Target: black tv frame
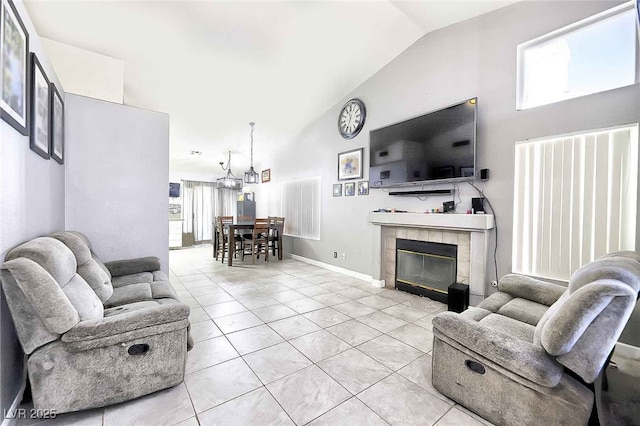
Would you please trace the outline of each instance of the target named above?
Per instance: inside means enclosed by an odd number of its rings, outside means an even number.
[[[473,151],[474,175],[471,177],[463,177],[436,179],[399,183],[395,183],[384,185],[375,185],[371,180],[371,175],[369,172],[369,187],[374,189],[377,188],[397,188],[408,187],[433,185],[437,184],[473,181],[478,179],[477,150],[477,137],[478,115],[478,97],[473,97],[462,101],[451,104],[447,106],[416,115],[403,120],[374,129],[369,132],[371,136],[372,131],[373,132],[431,114],[464,104],[473,101],[475,102],[474,115],[473,144]],[[369,169],[371,169],[371,143],[369,143]]]

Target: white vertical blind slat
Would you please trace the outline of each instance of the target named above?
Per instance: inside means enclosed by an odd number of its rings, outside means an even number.
[[[321,179],[318,177],[289,182],[282,183],[282,211],[285,218],[285,235],[320,240],[320,222],[321,200],[320,192],[321,184]]]
[[[638,124],[634,125],[560,137],[521,142],[516,145],[515,159],[513,240],[514,248],[512,258],[514,272],[566,281],[577,268],[610,251],[625,250],[635,250],[638,176]]]

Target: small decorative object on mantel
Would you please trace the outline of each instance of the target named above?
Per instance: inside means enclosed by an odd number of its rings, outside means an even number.
[[[51,83],[51,102],[50,106],[51,112],[50,135],[50,149],[51,157],[60,164],[64,163],[63,157],[64,149],[64,103],[60,95],[55,86],[55,84]]]
[[[270,169],[267,169],[262,171],[262,183],[265,183],[270,181],[271,179],[271,174]]]
[[[369,182],[367,181],[359,181],[358,184],[358,195],[368,195],[369,193]]]
[[[364,125],[366,117],[366,111],[364,103],[358,99],[351,99],[342,107],[338,120],[338,129],[341,136],[345,139],[351,139],[358,135]]]
[[[345,183],[345,196],[354,196],[355,194],[355,182],[347,182],[349,183]]]
[[[363,159],[363,147],[355,150],[344,152],[338,154],[338,180],[362,179],[363,175],[363,167],[362,163]]]
[[[333,197],[341,197],[342,195],[342,184],[334,184],[333,187]]]
[[[0,83],[3,89],[0,99],[0,117],[9,124],[21,134],[25,136],[29,135],[28,116],[29,96],[27,92],[29,48],[29,35],[12,1],[8,0],[0,0],[0,28],[2,32],[0,36],[0,56],[2,60],[0,72]]]
[[[35,152],[46,159],[50,158],[50,109],[50,83],[44,71],[35,54],[31,53],[32,68],[31,91],[31,111],[30,148]]]

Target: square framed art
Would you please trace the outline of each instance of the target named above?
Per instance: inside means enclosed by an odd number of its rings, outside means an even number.
[[[363,175],[363,147],[358,149],[344,152],[338,154],[338,180],[362,179]]]
[[[270,169],[266,169],[261,172],[261,179],[262,183],[265,183],[270,181],[271,179],[271,174]]]
[[[29,93],[28,88],[29,80],[28,76],[29,46],[29,35],[12,1],[8,0],[0,0],[0,58],[2,58],[0,72],[0,83],[2,87],[0,102],[0,116],[22,135],[29,136]]]

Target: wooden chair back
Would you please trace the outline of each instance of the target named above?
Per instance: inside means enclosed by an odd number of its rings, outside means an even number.
[[[265,239],[269,231],[269,222],[264,219],[256,219],[252,233],[252,237],[254,241],[258,239]]]

